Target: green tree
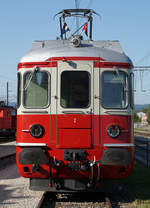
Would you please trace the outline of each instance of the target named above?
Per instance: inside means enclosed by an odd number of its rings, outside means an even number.
[[[138,116],[136,112],[134,112],[134,122],[141,122],[141,120]]]

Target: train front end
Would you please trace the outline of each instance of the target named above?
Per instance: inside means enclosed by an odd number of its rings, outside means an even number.
[[[34,190],[61,191],[63,192],[78,191],[104,190],[103,182],[110,183],[112,180],[126,178],[131,172],[133,165],[134,144],[133,137],[133,83],[132,62],[123,52],[118,41],[94,41],[90,40],[84,41],[78,35],[69,40],[43,41],[38,41],[34,42],[31,50],[21,61],[18,66],[18,93],[17,138],[17,167],[22,177],[30,178],[30,188]],[[70,12],[78,12],[70,10],[66,12],[66,9],[63,14]]]

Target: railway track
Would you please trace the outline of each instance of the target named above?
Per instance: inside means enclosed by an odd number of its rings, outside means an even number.
[[[3,142],[15,141],[16,140],[16,136],[1,136],[0,134],[0,142],[4,143]]]
[[[55,208],[56,202],[56,195],[53,193],[45,192],[39,202],[36,208],[49,208],[47,207],[51,208]]]
[[[11,153],[13,154],[10,154],[0,157],[0,161],[13,157],[17,154],[15,153]]]
[[[106,204],[106,208],[112,208],[112,205],[109,197],[105,197]]]
[[[11,164],[9,163],[15,162],[15,157],[16,159],[15,155],[16,157],[16,153],[11,153],[13,154],[10,154],[0,157],[0,169],[1,169],[9,165]]]
[[[102,196],[99,192],[99,197],[97,193],[83,193],[65,194],[56,194],[48,192],[45,192],[43,195],[36,208],[113,208],[112,204],[111,203],[110,197],[106,196],[103,193]]]
[[[141,131],[135,130],[134,133],[135,136],[141,136],[148,137],[149,139],[150,135],[150,132],[146,131]]]

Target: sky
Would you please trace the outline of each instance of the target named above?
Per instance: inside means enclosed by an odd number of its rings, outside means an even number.
[[[17,73],[17,65],[22,57],[27,53],[30,48],[33,41],[36,40],[41,40],[56,39],[59,35],[59,23],[57,18],[53,19],[53,16],[62,9],[71,8],[75,8],[75,0],[12,0],[0,0],[0,99],[6,99],[6,82],[9,82],[9,101],[11,102],[16,100]],[[150,66],[150,11],[150,0],[79,0],[79,8],[91,8],[101,15],[101,20],[98,16],[94,16],[93,35],[93,40],[119,40],[124,51],[131,59],[134,65]],[[141,104],[150,103],[150,71],[145,71],[143,75],[139,72],[135,72],[135,104]]]

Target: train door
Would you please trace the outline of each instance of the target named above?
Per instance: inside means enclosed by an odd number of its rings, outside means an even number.
[[[93,102],[93,62],[68,61],[69,62],[59,62],[58,65],[57,79],[58,85],[58,92],[57,113],[57,135],[56,148],[92,148],[92,124]]]

